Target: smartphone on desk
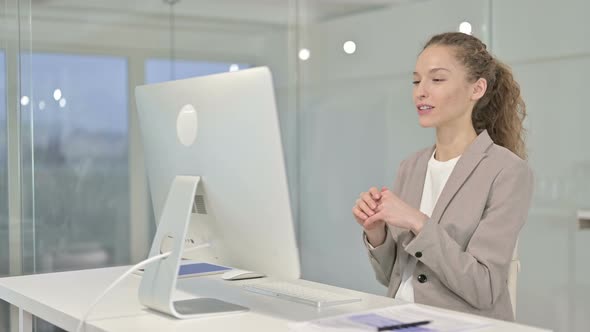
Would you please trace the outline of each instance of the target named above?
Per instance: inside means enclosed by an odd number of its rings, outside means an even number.
[[[233,269],[228,267],[208,263],[200,262],[189,262],[191,263],[182,264],[180,267],[178,277],[181,278],[214,274],[222,273]]]
[[[233,269],[229,267],[202,262],[182,261],[180,266],[178,276],[180,278],[184,278],[200,276],[222,273]],[[140,269],[135,272],[139,275],[143,275],[144,269]]]

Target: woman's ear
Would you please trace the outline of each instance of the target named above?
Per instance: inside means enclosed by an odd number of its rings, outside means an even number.
[[[487,80],[483,78],[479,78],[473,85],[472,97],[472,100],[476,101],[482,98],[487,90]]]

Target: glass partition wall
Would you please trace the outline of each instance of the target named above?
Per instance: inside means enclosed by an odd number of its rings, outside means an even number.
[[[212,1],[145,0],[138,1],[0,0],[0,99],[0,184],[0,222],[0,275],[20,275],[131,264],[145,258],[156,226],[150,202],[134,99],[134,89],[137,85],[200,75],[246,69],[253,66],[269,66],[273,72],[277,89],[277,97],[287,159],[294,165],[295,138],[294,105],[295,55],[295,10],[293,1],[250,3],[238,0]],[[9,328],[9,309],[4,303],[0,309],[0,332]],[[37,319],[36,331],[53,331],[59,329]],[[296,170],[289,166],[290,177]]]

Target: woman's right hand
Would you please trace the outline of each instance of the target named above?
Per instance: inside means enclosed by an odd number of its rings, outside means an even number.
[[[373,247],[376,247],[384,242],[386,233],[385,228],[385,222],[381,220],[376,221],[368,225],[365,225],[365,221],[376,213],[376,209],[381,197],[381,192],[375,187],[371,187],[368,192],[362,192],[357,200],[355,205],[352,209],[353,215],[357,222],[362,226],[369,241]]]

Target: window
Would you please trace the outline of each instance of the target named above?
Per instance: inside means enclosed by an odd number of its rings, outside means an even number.
[[[249,68],[252,65],[237,63],[215,62],[177,60],[173,61],[165,59],[150,59],[146,61],[145,68],[145,82],[149,84],[161,82],[176,79],[182,79],[191,77],[208,75],[236,70]]]
[[[22,62],[31,66],[31,74],[22,76],[26,90],[21,97],[22,112],[29,112],[30,117],[23,117],[21,130],[23,162],[23,223],[32,222],[32,227],[24,227],[23,235],[33,241],[33,248],[24,251],[24,273],[90,268],[129,263],[129,185],[128,140],[128,71],[127,60],[123,57],[37,53],[23,55]],[[26,232],[34,232],[31,238]]]

